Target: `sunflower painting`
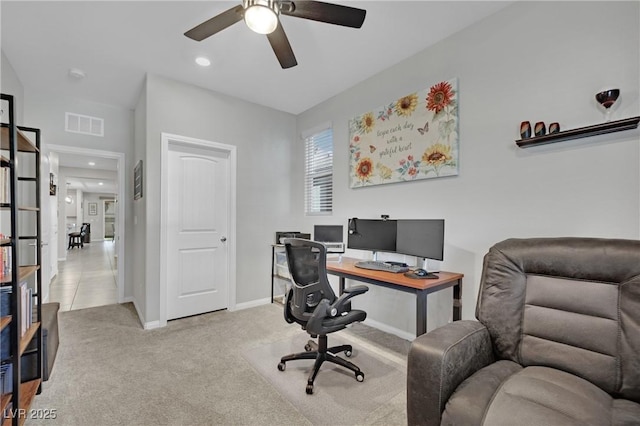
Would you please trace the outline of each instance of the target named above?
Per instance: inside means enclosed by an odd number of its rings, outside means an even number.
[[[458,99],[457,78],[436,83],[426,89],[403,96],[389,102],[383,106],[355,117],[349,121],[350,144],[350,187],[358,187],[458,175]]]

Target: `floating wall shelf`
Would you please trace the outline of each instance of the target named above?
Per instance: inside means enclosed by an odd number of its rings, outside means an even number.
[[[516,143],[520,148],[525,148],[553,143],[575,139],[633,129],[637,128],[640,121],[640,116],[621,120],[613,121],[595,125],[563,131],[557,133],[517,140]]]

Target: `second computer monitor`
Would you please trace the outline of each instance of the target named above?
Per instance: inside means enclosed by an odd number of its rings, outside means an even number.
[[[397,225],[397,234],[396,251],[403,254],[410,255],[426,259],[432,259],[442,261],[444,252],[444,219],[424,219],[420,220],[398,220]]]

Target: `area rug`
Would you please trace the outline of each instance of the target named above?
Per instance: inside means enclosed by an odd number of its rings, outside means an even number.
[[[314,382],[314,391],[312,395],[306,394],[306,386],[309,373],[314,364],[314,360],[299,360],[287,362],[285,372],[278,371],[277,366],[282,356],[296,352],[304,351],[304,345],[310,339],[307,334],[302,333],[292,338],[281,340],[244,350],[243,356],[257,372],[263,376],[271,385],[312,423],[317,425],[332,424],[359,424],[369,415],[404,390],[406,383],[406,373],[402,366],[370,347],[358,347],[357,343],[349,335],[329,336],[329,346],[348,343],[353,345],[353,353],[349,360],[358,366],[365,375],[364,382],[357,382],[354,373],[331,363],[324,362]]]

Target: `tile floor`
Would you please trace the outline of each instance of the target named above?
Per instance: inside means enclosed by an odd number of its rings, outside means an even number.
[[[67,260],[59,262],[58,266],[59,272],[50,285],[49,302],[59,302],[61,311],[74,310],[117,303],[117,263],[114,254],[115,244],[111,241],[97,241],[85,244],[83,248],[74,248],[67,251]]]

